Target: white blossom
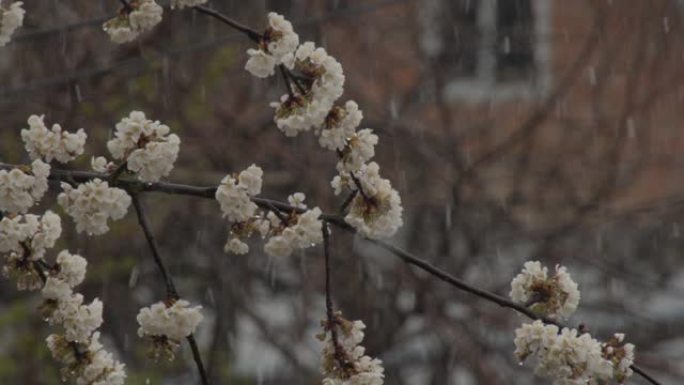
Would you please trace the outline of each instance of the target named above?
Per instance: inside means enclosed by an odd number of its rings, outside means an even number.
[[[257,77],[263,78],[271,76],[275,73],[275,66],[281,64],[291,67],[294,52],[299,43],[299,37],[294,31],[291,23],[281,15],[271,12],[268,16],[269,25],[264,33],[258,49],[249,48],[247,52],[249,58],[244,68],[253,75]]]
[[[292,99],[287,93],[281,97],[280,102],[272,102],[270,106],[276,109],[275,116],[275,121],[279,129],[288,137],[295,137],[301,132],[308,131],[313,127],[321,126],[324,122],[333,104],[332,102],[326,99],[318,99],[296,95]]]
[[[43,258],[46,250],[53,247],[60,236],[62,230],[60,217],[52,212],[48,210],[41,216],[31,214],[19,215],[12,217],[4,217],[0,222],[0,253],[12,253],[17,255],[17,258],[24,258],[33,261]],[[29,254],[24,256],[24,246]]]
[[[84,258],[71,254],[65,250],[58,255],[55,267],[43,273],[48,274],[42,293],[45,300],[41,308],[43,315],[50,324],[61,324],[64,329],[64,335],[52,334],[46,339],[47,345],[55,359],[66,365],[62,370],[63,379],[74,378],[77,385],[122,385],[126,377],[124,365],[113,359],[111,353],[105,351],[99,341],[100,333],[96,331],[103,324],[103,304],[97,297],[89,304],[85,304],[83,295],[73,292],[72,288],[83,281],[87,264]]]
[[[268,15],[268,20],[269,26],[265,33],[265,41],[267,45],[267,50],[269,54],[275,57],[278,64],[282,63],[282,60],[286,55],[293,54],[299,44],[299,36],[294,32],[292,24],[281,15],[271,11]]]
[[[102,311],[103,313],[103,304],[100,300],[96,298],[88,305],[81,305],[74,309],[69,309],[70,313],[64,317],[63,325],[65,329],[66,338],[72,341],[86,341],[94,331],[100,327],[103,322]]]
[[[371,162],[360,170],[357,178],[362,188],[363,194],[359,191],[351,202],[348,213],[345,217],[345,221],[354,227],[362,235],[373,239],[391,237],[403,223],[402,217],[403,209],[398,192],[393,189],[390,182],[379,175],[379,167],[376,162]],[[359,188],[350,181],[351,177],[346,175],[333,180],[333,185],[337,190],[341,188],[340,183],[344,179],[346,186],[352,189]]]
[[[39,159],[37,159],[32,162],[31,167],[31,172],[34,177],[34,182],[31,188],[30,192],[35,201],[39,201],[48,189],[48,177],[49,177],[51,168],[50,165],[46,163]]]
[[[286,94],[282,96],[280,102],[270,103],[276,109],[275,116],[275,121],[278,127],[288,136],[295,136],[302,131],[307,131],[314,127],[320,127],[325,121],[335,102],[342,94],[345,79],[341,64],[333,57],[327,54],[324,48],[316,48],[313,42],[306,42],[298,47],[294,57],[294,68],[305,77],[311,79],[311,88],[303,95],[297,95],[293,98]]]
[[[633,373],[631,367],[634,362],[634,354],[635,346],[630,343],[624,343],[624,334],[620,333],[616,333],[613,337],[606,342],[602,344],[603,357],[613,364],[613,371],[612,375],[616,382],[623,384]]]
[[[291,206],[301,209],[306,209],[307,207],[305,203],[304,202],[306,198],[305,194],[300,192],[296,192],[288,197],[288,201]]]
[[[254,76],[261,78],[265,78],[271,76],[275,73],[276,59],[271,55],[259,49],[250,49],[246,50],[249,57],[244,68]]]
[[[177,9],[182,9],[186,7],[192,7],[204,4],[208,1],[206,0],[171,0],[171,7],[172,9],[179,8]]]
[[[76,188],[66,183],[61,184],[63,191],[56,200],[74,220],[78,232],[85,232],[90,235],[100,235],[105,233],[109,230],[108,219],[117,220],[122,218],[126,213],[131,203],[131,199],[124,189],[109,187],[108,183],[99,179],[94,180],[81,184]]]
[[[365,354],[365,348],[360,345],[364,338],[365,324],[361,321],[355,321],[351,322],[341,317],[338,312],[332,324],[327,320],[321,322],[325,332],[317,337],[324,343],[321,370],[324,377],[323,385],[382,385],[384,381],[384,369],[380,360],[372,358]],[[337,328],[337,341],[340,352],[336,354],[335,342],[332,337],[331,328]],[[343,355],[344,363],[339,362],[339,355]]]
[[[108,162],[106,158],[102,156],[97,157],[91,157],[91,167],[94,171],[102,173],[109,173],[115,166],[113,162]]]
[[[355,133],[363,117],[363,115],[356,102],[352,101],[347,101],[344,107],[335,107],[331,109],[325,121],[324,128],[320,131],[319,142],[321,146],[333,151],[341,151],[347,146],[347,142]]]
[[[510,297],[516,302],[528,305],[534,310],[542,313],[552,318],[562,317],[567,318],[575,311],[579,303],[580,295],[577,284],[572,280],[565,267],[556,266],[554,277],[548,277],[548,270],[537,261],[529,261],[524,264],[522,272],[512,279]]]
[[[57,277],[68,284],[72,288],[80,284],[84,279],[86,274],[87,264],[86,259],[76,254],[71,254],[68,250],[63,250],[58,255],[56,260],[58,268]]]
[[[128,117],[124,117],[116,126],[115,137],[107,142],[107,146],[114,159],[126,161],[129,170],[138,174],[138,179],[145,182],[155,182],[170,173],[177,158],[180,147],[180,138],[174,134],[169,134],[171,128],[158,122],[147,119],[144,113],[139,111],[132,111]]]
[[[54,159],[62,163],[67,163],[83,153],[85,143],[87,136],[82,128],[75,133],[71,133],[62,130],[60,124],[54,124],[50,131],[46,126],[44,122],[44,116],[31,115],[28,120],[29,129],[22,129],[21,134],[26,149],[32,159],[37,159],[41,158],[49,162]]]
[[[62,369],[63,378],[74,378],[77,385],[123,385],[126,378],[125,365],[115,360],[112,354],[103,349],[103,347],[99,340],[100,332],[94,332],[89,340],[77,344],[77,348],[80,353],[77,357],[75,353],[73,342],[68,340],[63,335],[53,334],[47,337],[46,343],[54,358],[67,366]]]
[[[138,332],[139,337],[150,336],[164,336],[178,342],[184,338],[194,333],[196,328],[203,319],[201,312],[201,306],[190,307],[190,302],[183,300],[176,300],[173,304],[168,305],[163,302],[159,302],[147,307],[142,308],[137,315],[137,320],[140,326]]]
[[[124,18],[120,16],[110,20],[103,25],[103,29],[109,36],[112,42],[118,44],[122,44],[133,41],[139,36],[140,32],[133,29],[132,28],[129,23],[128,18]]]
[[[127,168],[132,171],[138,173],[138,177],[141,181],[148,182],[157,182],[161,177],[166,176],[172,171],[174,162],[177,158],[179,150],[180,140],[176,134],[171,134],[164,142],[151,142],[146,145],[144,149],[138,149],[133,151],[128,158]]]
[[[5,170],[0,170],[0,211],[5,211],[11,213],[25,213],[32,206],[39,201],[48,189],[48,184],[47,179],[50,173],[50,165],[37,158],[32,162],[30,171],[25,171],[19,168],[15,168],[9,171]]]
[[[347,145],[342,152],[342,156],[337,166],[338,171],[343,172],[355,172],[361,169],[375,154],[374,146],[378,143],[378,135],[373,134],[371,129],[363,129],[353,134],[348,140]]]
[[[261,193],[263,182],[262,180],[263,176],[263,170],[259,167],[253,164],[241,172],[238,177],[239,185],[245,188],[246,192],[251,196],[255,196]]]
[[[249,236],[256,230],[263,234],[269,230],[263,228],[263,220],[258,219],[255,215],[258,207],[250,198],[261,193],[263,182],[263,169],[253,164],[238,174],[237,179],[232,175],[225,176],[216,190],[215,197],[219,203],[223,214],[231,223],[231,228],[228,240],[223,248],[226,253],[232,253],[240,255],[245,254],[249,251],[248,245],[239,238]]]
[[[297,48],[295,55],[295,68],[302,72],[306,76],[314,79],[311,91],[314,99],[327,100],[333,103],[342,95],[345,78],[341,64],[333,57],[329,55],[324,48],[320,47],[316,48],[314,42],[306,42]]]
[[[228,240],[223,250],[227,253],[231,253],[239,255],[243,255],[249,253],[249,247],[247,244],[236,237],[232,237],[228,239]]]
[[[0,48],[10,42],[12,36],[16,29],[22,26],[25,13],[22,7],[23,2],[19,1],[10,3],[9,7],[3,6],[0,0]]]
[[[63,301],[68,303],[69,297],[73,294],[72,289],[70,285],[66,282],[58,278],[52,277],[48,277],[42,290],[43,298],[55,300],[59,302]]]
[[[295,249],[304,249],[319,244],[323,241],[322,232],[321,210],[317,207],[300,214],[290,215],[290,221],[280,233],[273,236],[268,240],[264,247],[264,251],[271,256],[280,257],[288,257]]]
[[[558,327],[554,325],[545,325],[538,320],[530,324],[524,324],[516,330],[516,355],[522,361],[532,354],[537,360],[536,374],[552,379],[555,384],[596,384],[610,379],[613,374],[612,364],[602,356],[602,346],[600,342],[594,339],[587,333],[581,334],[575,329],[563,328],[558,335]]]
[[[101,349],[96,351],[89,363],[84,369],[82,374],[76,380],[76,385],[123,385],[126,378],[125,365],[115,360],[111,353]]]
[[[240,173],[237,180],[232,175],[228,175],[223,178],[215,194],[215,198],[219,202],[223,216],[228,218],[230,222],[244,222],[253,216],[258,207],[251,201],[250,196],[259,194],[261,191],[263,171],[257,166],[253,165]]]
[[[279,235],[271,236],[264,246],[264,250],[268,255],[278,257],[286,257],[292,254],[294,250],[293,246],[295,242],[296,238],[296,233],[293,229],[289,228],[285,228]]]
[[[3,274],[16,280],[18,290],[36,290],[41,288],[43,283],[36,262],[42,259],[48,249],[54,246],[61,233],[61,221],[59,216],[50,211],[46,211],[43,216],[39,216],[31,214],[19,215],[12,217],[6,216],[0,222],[0,253],[5,254],[5,264],[3,268]]]
[[[142,33],[151,30],[162,21],[163,8],[153,0],[137,0],[129,2],[131,10],[122,9],[118,16],[105,22],[103,26],[104,31],[108,33],[113,42],[119,44],[125,43],[134,40]]]
[[[135,9],[128,15],[129,21],[132,28],[139,31],[145,31],[150,30],[162,21],[163,8],[153,0],[137,0]]]
[[[43,297],[48,301],[44,306],[50,311],[46,311],[47,318],[51,324],[60,324],[64,327],[66,339],[73,342],[82,342],[87,341],[95,330],[100,327],[103,321],[102,315],[103,305],[101,301],[97,298],[87,305],[83,304],[83,296],[78,293],[74,293],[68,282],[54,276],[47,277],[46,283],[42,291]]]

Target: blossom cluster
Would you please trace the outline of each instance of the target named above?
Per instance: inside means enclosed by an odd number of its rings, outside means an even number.
[[[131,197],[122,189],[110,187],[108,183],[97,178],[79,185],[75,188],[67,183],[61,183],[63,192],[58,195],[57,200],[67,213],[76,222],[76,229],[79,233],[84,232],[90,235],[100,235],[105,233],[109,230],[108,219],[117,220],[124,217],[131,203]]]
[[[246,54],[250,55],[245,67],[252,75],[262,78],[274,75],[276,66],[282,64],[291,69],[294,58],[293,54],[299,43],[299,37],[294,31],[291,23],[281,15],[272,12],[268,14],[268,26],[260,43],[258,49],[249,49]]]
[[[290,196],[289,200],[291,205],[301,211],[283,212],[273,206],[265,216],[251,199],[261,192],[263,181],[263,170],[256,165],[252,165],[235,176],[229,174],[223,178],[215,193],[215,197],[219,204],[224,217],[230,222],[230,233],[224,251],[236,254],[245,254],[249,252],[249,246],[243,241],[257,231],[262,237],[270,236],[264,247],[264,251],[271,256],[289,256],[294,250],[307,248],[322,242],[322,233],[321,210],[317,208],[306,210],[304,193],[296,193]]]
[[[249,237],[254,230],[258,230],[263,236],[268,230],[268,223],[255,217],[258,207],[250,198],[261,193],[263,171],[259,166],[251,165],[237,176],[227,175],[222,179],[215,194],[215,198],[219,203],[223,216],[231,223],[228,241],[223,250],[237,254],[245,254],[249,252],[249,246],[242,239]]]
[[[552,318],[568,318],[576,309],[580,300],[580,294],[577,283],[573,281],[565,267],[556,266],[554,275],[549,277],[547,268],[537,261],[529,261],[524,264],[523,270],[512,280],[510,296],[514,301],[528,306],[533,310]]]
[[[62,130],[60,124],[54,124],[50,131],[46,126],[44,122],[44,116],[32,115],[28,119],[29,128],[21,130],[21,137],[29,154],[32,159],[43,159],[48,162],[55,160],[62,163],[67,163],[83,153],[85,143],[87,136],[83,129],[79,129],[76,133],[71,133]]]
[[[361,168],[356,178],[358,182],[351,182],[359,185],[358,190],[350,205],[345,221],[356,228],[363,235],[370,238],[382,238],[392,236],[403,223],[402,218],[403,210],[398,192],[393,189],[389,180],[382,178],[379,173],[379,164],[372,162]],[[353,174],[342,174],[333,180],[332,186],[337,190],[344,185],[350,186],[350,180]]]
[[[0,1],[0,48],[10,42],[11,38],[15,31],[17,29],[22,26],[25,13],[24,9],[22,8],[23,2],[19,1],[13,2],[8,6],[3,6],[2,1]]]
[[[342,318],[339,312],[334,315],[335,319],[331,322],[327,320],[321,322],[324,332],[316,337],[323,342],[321,371],[324,377],[323,385],[382,385],[384,381],[384,369],[380,360],[372,358],[365,354],[365,348],[360,345],[364,338],[365,324],[359,320],[353,322]],[[333,338],[333,328],[336,330]]]
[[[37,202],[39,201],[48,189],[48,183],[47,179],[50,173],[50,165],[44,162],[40,159],[35,159],[29,168],[15,168],[9,171],[5,170],[0,170],[0,211],[5,211],[11,213],[24,213]]]
[[[170,173],[178,156],[180,145],[180,138],[175,134],[170,134],[170,127],[159,122],[147,119],[144,113],[139,111],[132,111],[128,117],[124,117],[116,126],[115,137],[107,142],[107,147],[114,159],[125,162],[128,170],[137,174],[139,180],[146,182],[155,182]]]
[[[113,42],[119,44],[129,42],[134,40],[141,34],[154,28],[162,20],[163,8],[153,0],[130,0],[128,6],[124,6],[119,12],[117,16],[105,22],[103,28]]]
[[[631,368],[634,358],[634,345],[624,342],[624,334],[616,334],[606,342],[600,342],[584,331],[545,323],[539,320],[521,325],[515,332],[515,354],[521,363],[531,356],[536,357],[537,365],[535,371],[537,375],[552,379],[554,384],[559,385],[573,384],[594,385],[608,383],[612,380],[622,383],[633,373]],[[523,304],[539,314],[552,319],[560,317],[567,318],[575,311],[579,302],[580,294],[577,286],[563,266],[556,266],[554,275],[549,277],[547,268],[536,261],[529,261],[524,264],[523,271],[512,280],[510,297],[516,302]]]
[[[56,263],[49,271],[42,292],[44,299],[41,311],[50,324],[62,324],[65,334],[51,334],[46,340],[49,349],[55,359],[66,365],[62,370],[63,379],[74,377],[77,384],[123,385],[126,377],[125,366],[116,360],[111,353],[105,350],[99,342],[100,334],[97,330],[103,322],[102,314],[103,308],[102,302],[96,298],[89,304],[84,304],[84,297],[80,293],[76,293],[72,290],[85,279],[87,263],[84,258],[64,250],[57,256]]]
[[[251,201],[250,197],[257,195],[261,192],[263,171],[261,168],[255,165],[252,165],[241,172],[236,179],[231,175],[226,175],[222,180],[216,191],[215,196],[220,205],[223,216],[232,222],[244,222],[251,218],[259,207]]]
[[[624,334],[616,334],[607,342],[600,342],[587,333],[582,333],[575,329],[564,328],[560,331],[558,326],[551,324],[546,325],[538,320],[531,323],[524,324],[515,331],[515,354],[521,362],[532,356],[537,360],[536,374],[553,380],[556,385],[572,384],[595,385],[607,383],[614,379],[618,383],[623,383],[632,373],[631,365],[634,359],[634,345],[624,342]]]
[[[36,290],[43,286],[36,264],[44,258],[47,249],[53,248],[62,231],[60,217],[51,211],[47,211],[41,216],[30,214],[18,215],[11,217],[6,216],[0,222],[0,253],[5,254],[5,264],[3,268],[3,275],[16,279],[18,290]]]
[[[82,256],[71,254],[66,250],[59,253],[56,268],[51,270],[42,291],[45,301],[42,307],[43,314],[51,324],[62,324],[65,330],[65,338],[73,342],[86,342],[95,330],[100,327],[103,321],[102,317],[103,303],[96,298],[88,305],[83,304],[84,300],[83,295],[74,292],[73,288],[81,283],[85,276],[87,263]]]
[[[172,360],[174,350],[178,347],[182,339],[191,335],[195,330],[203,318],[201,311],[201,306],[190,307],[190,302],[183,300],[172,300],[165,302],[159,302],[147,307],[142,308],[137,316],[137,320],[140,326],[137,333],[141,337],[150,337],[154,342],[153,351],[154,357],[158,358],[161,353],[166,353]]]
[[[322,231],[321,210],[317,207],[300,213],[293,212],[282,218],[271,212],[266,216],[271,224],[271,229],[272,235],[265,244],[264,250],[269,256],[286,257],[292,254],[296,249],[304,249],[319,244],[323,241]],[[301,208],[303,199],[299,200],[292,195],[290,201]],[[299,194],[304,195],[301,193],[297,193],[293,195]]]
[[[104,349],[99,340],[101,332],[94,332],[86,343],[75,343],[58,334],[51,334],[46,341],[54,359],[66,365],[62,370],[63,381],[75,376],[76,384],[113,385],[124,385],[126,378],[125,365],[115,359],[111,353]]]
[[[111,354],[102,348],[97,330],[103,322],[102,314],[103,304],[97,298],[88,304],[84,304],[84,296],[72,290],[82,282],[86,275],[87,261],[82,257],[65,250],[61,251],[52,265],[47,262],[45,256],[47,250],[53,247],[61,234],[61,221],[59,216],[48,210],[42,216],[29,214],[4,217],[0,222],[0,253],[5,255],[4,275],[16,279],[18,289],[42,290],[44,301],[40,308],[43,317],[52,325],[60,324],[64,329],[63,334],[52,334],[47,339],[47,344],[55,359],[67,365],[62,370],[64,380],[74,377],[78,384],[122,385],[126,376],[123,365],[115,360]]]
[[[43,215],[23,214],[44,195],[48,188],[47,179],[50,173],[50,166],[41,159],[65,162],[72,160],[83,152],[86,136],[82,129],[74,134],[63,131],[58,124],[49,131],[43,121],[43,117],[32,115],[28,121],[30,127],[21,131],[26,150],[34,160],[30,168],[22,166],[8,171],[0,170],[0,210],[7,212],[0,221],[0,253],[5,256],[4,275],[17,280],[18,289],[41,290],[44,300],[40,308],[43,318],[53,325],[62,325],[64,333],[51,335],[45,340],[54,358],[66,365],[62,370],[63,381],[73,378],[77,384],[122,385],[126,377],[124,366],[100,345],[98,328],[103,324],[103,303],[97,298],[88,304],[84,303],[83,295],[74,291],[75,287],[82,283],[86,275],[87,261],[82,257],[63,249],[57,256],[53,264],[48,263],[45,257],[47,250],[54,247],[62,231],[61,218],[48,209]],[[131,199],[124,193],[113,197],[106,183],[96,180],[73,189],[69,184],[63,184],[64,192],[57,198],[68,213],[76,217],[79,228],[102,228],[108,216],[122,216]],[[106,209],[104,214],[101,206],[104,201]]]
[[[280,64],[287,70],[283,72],[284,79],[288,84],[288,93],[282,96],[278,102],[270,103],[275,109],[275,124],[286,136],[293,137],[301,132],[313,130],[322,147],[335,152],[339,159],[337,166],[338,175],[331,181],[337,195],[347,189],[352,194],[356,194],[350,205],[345,220],[364,236],[371,238],[391,237],[403,223],[402,216],[403,210],[399,194],[393,189],[389,180],[380,177],[378,164],[370,161],[374,156],[378,138],[370,128],[357,130],[364,116],[354,101],[348,101],[342,106],[335,104],[344,92],[345,77],[341,64],[322,47],[316,47],[312,41],[299,45],[299,40],[290,23],[279,14],[269,13],[269,24],[260,41],[258,49],[250,49],[246,52],[250,57],[245,66],[246,70],[258,77],[267,77],[275,74],[275,67]]]

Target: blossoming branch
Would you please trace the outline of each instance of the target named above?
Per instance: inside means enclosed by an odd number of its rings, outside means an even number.
[[[91,156],[92,172],[59,170],[51,164],[70,162],[85,152],[86,130],[70,132],[55,123],[49,130],[42,115],[31,115],[20,135],[32,164],[25,166],[0,165],[0,252],[5,258],[4,275],[15,280],[20,290],[41,290],[44,300],[40,313],[52,325],[62,325],[64,333],[50,335],[46,342],[55,359],[64,364],[63,379],[74,378],[77,384],[119,385],[125,383],[125,367],[99,343],[103,304],[97,298],[84,305],[84,297],[73,290],[86,278],[87,259],[63,249],[52,260],[46,252],[54,246],[62,231],[61,218],[50,210],[38,215],[28,213],[46,193],[49,180],[62,182],[57,201],[74,222],[76,231],[97,237],[107,233],[111,223],[124,217],[132,203],[159,271],[166,283],[166,297],[140,310],[138,335],[151,341],[151,356],[172,358],[184,338],[189,343],[203,383],[208,383],[194,335],[203,318],[201,307],[181,298],[164,264],[139,196],[142,191],[160,191],[214,199],[227,222],[228,234],[224,249],[229,254],[249,254],[249,238],[257,233],[263,240],[265,254],[283,258],[297,251],[323,244],[326,270],[326,316],[321,325],[323,384],[381,385],[385,378],[381,360],[368,356],[363,345],[365,323],[345,320],[332,304],[329,224],[354,233],[388,250],[401,259],[462,290],[517,311],[535,320],[515,330],[516,357],[522,362],[531,357],[537,362],[536,372],[557,384],[586,384],[623,383],[635,371],[654,384],[658,383],[634,364],[634,345],[624,342],[624,334],[617,333],[602,343],[584,329],[564,327],[559,322],[570,317],[580,303],[579,289],[564,267],[557,266],[552,274],[538,262],[528,262],[511,284],[510,300],[467,284],[381,239],[393,236],[403,224],[401,198],[390,182],[381,176],[379,163],[372,161],[379,138],[370,128],[359,129],[364,115],[355,101],[339,102],[344,92],[345,75],[341,63],[320,46],[300,40],[291,23],[281,15],[269,12],[264,33],[256,32],[203,5],[207,0],[171,0],[171,9],[192,8],[246,34],[257,45],[247,50],[246,71],[259,78],[281,75],[287,91],[273,103],[275,125],[287,138],[310,132],[318,138],[319,145],[337,158],[336,175],[330,183],[335,196],[347,192],[342,215],[325,214],[318,206],[308,207],[304,193],[294,192],[283,202],[260,198],[264,172],[258,165],[225,176],[218,185],[204,188],[159,182],[172,172],[182,142],[169,126],[148,118],[143,112],[133,111],[116,125],[114,137],[106,143],[110,159],[102,155]],[[117,15],[102,25],[113,43],[123,44],[136,39],[162,22],[164,9],[154,0],[121,0],[122,6]],[[6,44],[25,16],[21,1],[4,7],[0,1],[0,46]]]

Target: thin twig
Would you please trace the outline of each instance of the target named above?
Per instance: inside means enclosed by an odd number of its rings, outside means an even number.
[[[290,100],[294,101],[295,97],[290,81],[290,78],[287,71],[286,67],[282,64],[278,66],[287,90]]]
[[[193,358],[200,374],[201,380],[203,385],[208,385],[209,383],[208,375],[207,375],[198,346],[193,334],[190,334],[186,339],[190,346],[192,352]]]
[[[347,197],[341,206],[339,211],[342,216],[346,211],[348,207],[356,196],[358,194],[358,190],[353,190]]]
[[[325,285],[326,305],[327,327],[331,334],[331,340],[333,347],[335,359],[338,363],[341,369],[345,371],[353,367],[347,358],[342,348],[339,343],[337,331],[337,327],[339,323],[333,309],[331,290],[331,273],[330,250],[330,231],[327,222],[323,222],[322,231],[324,248],[325,270]]]
[[[365,192],[359,179],[355,176],[353,172],[350,172],[350,174],[351,178],[356,186],[358,191],[367,203],[368,202],[373,202],[372,198],[369,197]]]
[[[47,276],[45,270],[43,270],[43,268],[39,263],[34,261],[35,262],[32,262],[33,267],[37,272],[40,278],[44,284],[45,284],[47,280]]]
[[[125,160],[124,162],[117,166],[115,170],[110,174],[108,180],[109,184],[112,184],[116,182],[116,181],[122,174],[127,168],[127,163]]]
[[[245,34],[248,38],[257,43],[261,41],[263,37],[260,33],[242,24],[219,12],[210,8],[203,6],[196,6],[192,8],[199,12],[213,17],[219,20],[228,25],[234,29]]]
[[[640,367],[634,364],[633,363],[630,367],[633,371],[641,376],[652,384],[656,385],[660,385],[662,384],[658,381],[656,379],[646,372]]]
[[[145,236],[155,262],[160,272],[165,283],[167,298],[175,300],[180,298],[178,294],[172,279],[165,266],[161,257],[158,246],[143,207],[137,194],[133,193],[132,196],[132,200],[138,219],[138,221]]]
[[[258,44],[262,42],[264,36],[255,30],[236,21],[221,12],[202,6],[195,6],[194,9],[199,12],[213,17],[221,21],[236,30],[245,34],[250,39]],[[282,64],[280,64],[279,69],[285,82],[288,93],[292,100],[294,97],[294,93],[290,83],[290,79],[294,82],[299,91],[302,95],[306,94],[305,88],[300,83],[298,78],[288,69]]]
[[[302,84],[301,83],[301,79],[305,79],[310,82],[311,79],[305,78],[302,77],[295,74],[291,71],[287,69],[288,76],[292,79],[299,91],[301,95],[305,95],[307,94],[306,87]]]
[[[288,218],[282,213],[280,209],[276,207],[273,203],[269,201],[270,202],[265,202],[265,204],[268,208],[269,211],[275,214],[282,223],[282,224],[287,226],[289,222]]]
[[[156,264],[164,280],[166,288],[166,294],[168,299],[176,300],[180,298],[174,284],[171,276],[168,272],[159,253],[159,249],[143,207],[137,194],[133,192],[132,199],[140,226],[144,233]],[[209,385],[208,379],[200,353],[196,342],[192,333],[186,338],[192,351],[193,359],[197,367],[203,385]]]

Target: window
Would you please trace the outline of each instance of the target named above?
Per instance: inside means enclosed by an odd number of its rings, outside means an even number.
[[[426,53],[434,58],[436,64],[449,81],[444,90],[448,98],[475,101],[538,97],[546,94],[549,85],[548,54],[548,41],[550,18],[550,1],[516,0],[429,0],[426,4],[422,45]]]
[[[497,0],[496,25],[496,78],[498,82],[514,81],[518,79],[529,79],[533,74],[535,65],[533,49],[535,38],[531,0]]]
[[[437,58],[437,63],[446,75],[452,77],[465,78],[477,76],[478,47],[482,37],[477,25],[478,19],[478,8],[473,2],[465,0],[457,0],[447,6],[446,12],[440,12],[438,17],[440,18],[438,25],[441,42]]]

